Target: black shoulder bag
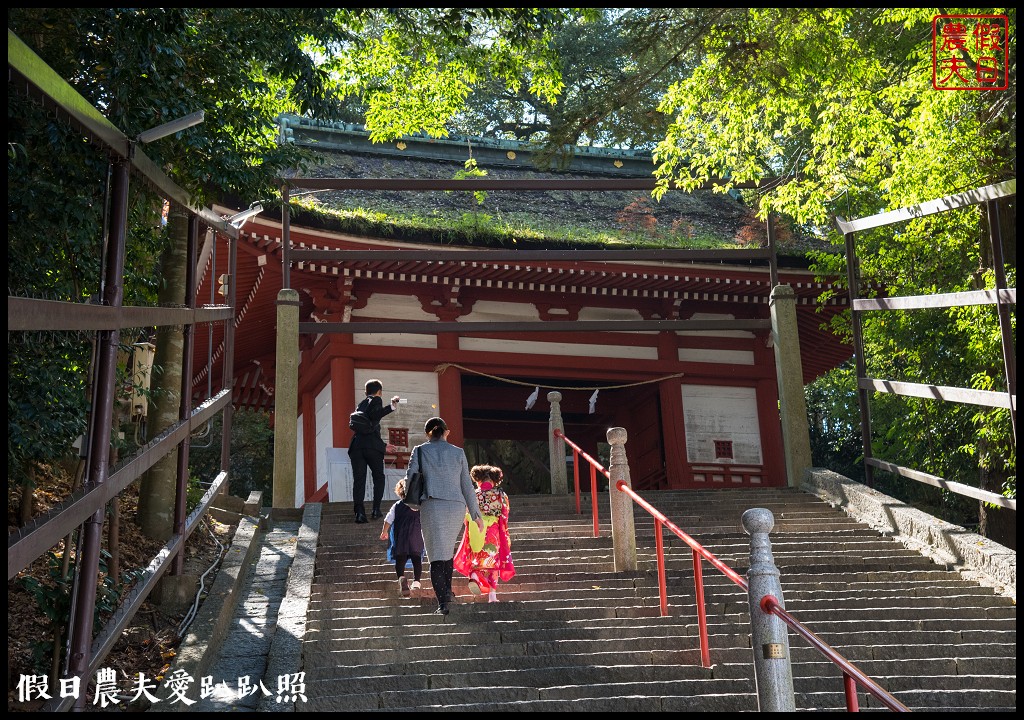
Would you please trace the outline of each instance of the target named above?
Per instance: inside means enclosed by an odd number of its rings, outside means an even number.
[[[413,452],[413,456],[417,459],[416,465],[420,470],[413,472],[407,473],[406,496],[403,502],[407,505],[414,508],[419,507],[428,496],[425,476],[422,471],[422,465],[419,457],[415,454],[419,451],[419,447],[416,447]]]

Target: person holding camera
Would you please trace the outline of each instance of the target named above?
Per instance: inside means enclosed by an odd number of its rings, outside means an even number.
[[[383,386],[379,379],[371,379],[365,383],[365,398],[357,406],[355,415],[361,413],[364,417],[365,426],[357,426],[350,420],[350,427],[355,431],[348,450],[353,473],[353,494],[355,518],[355,523],[368,523],[364,505],[366,486],[366,476],[368,468],[372,476],[373,492],[372,519],[378,519],[383,517],[380,507],[383,498],[385,483],[384,463],[387,446],[380,434],[380,420],[397,409],[400,398],[396,395],[391,400],[389,406],[385,407],[382,398]]]

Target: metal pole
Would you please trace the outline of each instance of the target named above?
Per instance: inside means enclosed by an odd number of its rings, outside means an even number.
[[[663,524],[660,519],[654,518],[654,527],[657,567],[659,586],[660,603],[661,617],[668,617],[667,586],[664,551]]]
[[[82,536],[82,553],[77,562],[80,580],[77,586],[70,650],[69,675],[80,677],[83,691],[89,681],[86,676],[89,667],[104,515],[104,508],[100,507],[84,524]],[[88,453],[89,485],[99,485],[106,481],[109,473],[109,451],[112,429],[113,404],[115,400],[117,353],[121,330],[115,329],[97,333],[98,361],[96,371],[96,406],[92,415]],[[114,162],[110,234],[104,271],[106,279],[102,294],[103,304],[119,308],[123,301],[124,268],[130,159],[124,158]],[[84,711],[85,692],[74,701],[74,711]]]
[[[224,406],[222,417],[221,471],[228,474],[228,481],[223,484],[223,495],[228,495],[231,478],[230,469],[230,453],[233,409],[234,405],[233,390],[234,380],[233,367],[236,318],[238,314],[237,301],[237,270],[238,238],[228,237],[228,271],[229,277],[227,302],[233,310],[232,317],[225,321],[223,365],[222,369],[223,387],[232,393],[232,400]]]
[[[707,617],[704,596],[704,586],[702,574],[702,557],[696,549],[692,549],[696,606],[698,617],[698,627],[700,642],[702,667],[711,668]]]
[[[997,309],[1001,334],[1007,391],[1010,399],[1010,414],[1014,438],[1016,442],[1016,403],[1015,355],[1012,326],[1007,305],[1003,300],[1001,291],[1008,289],[1002,247],[1002,239],[999,210],[997,201],[991,199],[986,205],[997,292]]]
[[[847,673],[844,672],[843,676],[844,686],[844,694],[848,712],[859,712],[859,700],[857,690],[857,685],[855,679]]]
[[[190,436],[186,435],[178,446],[175,506],[173,524],[173,534],[184,538],[187,515],[187,491],[190,474],[189,469]],[[192,398],[193,353],[195,324],[186,324],[183,329],[182,369],[179,408],[179,420],[187,420],[191,413]],[[199,217],[191,212],[189,216],[186,256],[185,301],[189,308],[196,308],[196,258],[198,239]],[[184,552],[184,544],[176,555],[170,571],[173,576],[183,574]]]
[[[765,508],[752,508],[743,513],[741,520],[744,529],[751,536],[750,565],[747,575],[749,586],[748,592],[755,677],[760,712],[796,712],[795,699],[787,627],[781,619],[762,610],[761,601],[767,596],[775,596],[780,607],[784,609],[780,575],[772,556],[769,534],[774,525],[773,513]]]
[[[856,254],[854,233],[845,233],[848,289],[850,301],[851,323],[854,345],[854,354],[860,414],[865,476],[865,481],[869,488],[874,486],[874,469],[868,462],[872,457],[869,399],[868,391],[859,387],[860,381],[866,377],[866,366],[860,312],[852,308],[859,295],[859,262]]]
[[[290,289],[290,284],[291,243],[290,238],[290,202],[289,185],[283,184],[281,192],[282,199],[282,289]]]
[[[576,514],[581,514],[580,497],[579,464],[579,451],[573,447],[574,486]]]

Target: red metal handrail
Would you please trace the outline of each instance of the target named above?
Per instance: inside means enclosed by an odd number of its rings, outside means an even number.
[[[749,585],[744,579],[637,494],[623,480],[616,483],[616,489],[625,493],[650,514],[655,520],[655,534],[662,616],[667,616],[667,594],[662,526],[666,526],[692,548],[702,665],[710,668],[710,659],[701,567],[701,558],[706,559],[722,573],[749,594]],[[859,712],[857,689],[858,684],[889,709],[899,712],[910,712],[908,708],[842,656],[784,609],[778,599],[767,594],[759,603],[762,611],[780,618],[790,628],[807,641],[843,672],[844,690],[848,712]]]
[[[856,686],[860,685],[870,694],[891,710],[899,712],[909,712],[908,708],[842,656],[809,629],[789,614],[781,605],[779,600],[771,595],[765,595],[759,603],[762,610],[779,618],[791,629],[806,640],[842,670],[848,709],[853,712],[858,712]]]
[[[575,495],[576,513],[581,514],[580,502],[579,459],[582,456],[590,466],[593,530],[593,537],[599,537],[599,531],[597,492],[597,483],[596,474],[598,470],[610,480],[610,474],[601,464],[585,452],[576,444],[567,438],[562,431],[556,428],[553,432],[554,437],[560,438],[573,449],[574,489]]]
[[[654,518],[654,526],[661,612],[662,616],[668,616],[667,591],[663,534],[663,526],[668,528],[691,548],[693,560],[695,592],[702,667],[711,668],[701,560],[706,560],[749,595],[749,585],[745,579],[729,567],[635,492],[623,480],[614,485]],[[910,712],[908,708],[787,612],[777,598],[767,594],[759,603],[762,611],[780,618],[792,630],[806,640],[842,671],[846,704],[848,712],[859,712],[857,689],[858,685],[889,709],[899,712]],[[596,470],[600,470],[610,481],[610,473],[556,428],[553,432],[554,437],[563,439],[573,449],[576,510],[580,514],[580,498],[578,458],[583,456],[591,466],[591,487],[594,536],[598,536],[598,508],[596,500]]]
[[[738,574],[636,493],[621,480],[615,487],[626,494],[637,504],[644,509],[654,518],[655,524],[654,529],[656,545],[661,611],[662,616],[668,616],[667,585],[665,578],[665,563],[662,526],[667,527],[692,549],[695,586],[695,594],[701,650],[702,667],[711,667],[702,573],[702,559],[706,560],[747,593],[750,588],[745,578]]]

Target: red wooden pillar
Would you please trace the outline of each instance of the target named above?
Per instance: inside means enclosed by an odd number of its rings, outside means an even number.
[[[449,367],[438,376],[439,416],[445,420],[450,432],[448,439],[450,443],[461,447],[464,442],[463,409],[461,383],[461,373],[457,368]],[[444,350],[459,351],[458,336],[450,333],[438,334],[437,341],[438,350]]]
[[[354,363],[351,357],[335,357],[330,360],[332,434],[332,448],[348,447],[351,439],[352,433],[348,426],[348,416],[355,409],[356,391],[354,377]]]
[[[666,480],[669,488],[682,488],[689,471],[686,464],[685,433],[681,387],[681,378],[671,378],[659,382],[659,395],[661,412],[662,439],[666,469]],[[675,332],[665,331],[658,335],[658,359],[678,363],[678,344]]]

